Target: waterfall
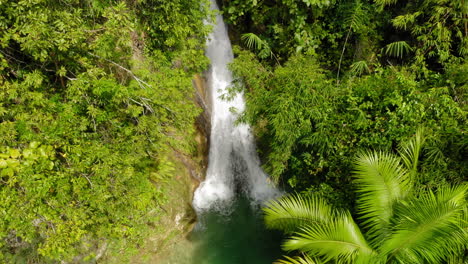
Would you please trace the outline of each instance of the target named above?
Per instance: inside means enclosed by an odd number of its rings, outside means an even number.
[[[209,160],[206,178],[195,191],[193,205],[197,212],[212,210],[224,211],[235,198],[237,193],[244,193],[254,203],[260,203],[275,196],[279,193],[273,186],[261,168],[259,159],[255,149],[254,139],[249,126],[245,124],[234,124],[238,116],[231,109],[241,112],[245,110],[245,103],[242,94],[237,94],[232,100],[226,101],[220,98],[227,90],[232,81],[232,75],[227,66],[233,59],[231,45],[222,16],[218,12],[213,31],[208,38],[206,46],[206,54],[212,63],[207,74],[208,85],[211,91],[212,103],[211,130]],[[211,0],[211,9],[219,10],[215,0]]]

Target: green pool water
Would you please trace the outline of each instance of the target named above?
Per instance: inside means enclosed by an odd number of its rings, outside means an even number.
[[[218,212],[209,212],[199,216],[199,223],[189,237],[195,246],[194,254],[191,263],[194,264],[270,264],[281,256],[281,237],[280,233],[266,229],[263,224],[263,220],[261,212],[259,208],[252,208],[248,200],[240,196],[232,205],[232,210],[229,214],[225,215]]]

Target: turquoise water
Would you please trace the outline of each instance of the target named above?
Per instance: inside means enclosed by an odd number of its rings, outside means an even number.
[[[198,225],[190,236],[190,240],[196,245],[195,253],[193,257],[192,264],[269,264],[281,257],[281,236],[278,232],[265,229],[261,212],[257,209],[252,209],[247,199],[240,197],[233,204],[231,213],[227,215],[223,215],[218,212],[208,212],[199,217]]]

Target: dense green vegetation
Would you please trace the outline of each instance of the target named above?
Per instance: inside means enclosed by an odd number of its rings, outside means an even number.
[[[265,43],[262,47],[269,47],[280,61],[286,61],[292,54],[299,53],[318,56],[323,67],[345,74],[347,67],[356,62],[362,62],[371,71],[381,65],[408,63],[415,63],[415,69],[427,74],[429,69],[439,69],[446,64],[454,61],[456,57],[466,56],[468,47],[466,23],[468,8],[464,0],[433,0],[411,1],[385,0],[287,0],[278,1],[263,0],[234,0],[225,2],[225,18],[241,33],[254,33]]]
[[[298,246],[294,240],[315,239],[333,228],[342,240],[353,230],[368,247],[372,261],[392,260],[408,263],[423,259],[430,264],[445,261],[447,254],[463,251],[458,242],[466,240],[466,232],[449,240],[436,249],[430,239],[441,239],[466,221],[466,178],[468,174],[467,100],[468,88],[468,6],[465,0],[223,0],[223,13],[237,42],[235,61],[231,66],[236,79],[232,92],[244,91],[248,106],[240,121],[253,125],[266,172],[286,190],[319,197],[309,203],[297,198],[286,198],[272,205],[281,210],[283,203],[306,205],[301,211],[310,214],[316,206],[326,207],[329,212],[322,224],[298,232],[285,249],[309,252],[312,256],[290,261],[300,263],[331,259],[357,261],[362,255],[356,251],[341,252],[337,248]],[[113,0],[0,0],[0,219],[0,263],[24,263],[91,262],[104,254],[117,254],[122,262],[141,245],[162,214],[167,191],[161,183],[176,174],[170,157],[174,151],[189,153],[194,149],[193,123],[200,110],[193,102],[191,76],[206,69],[209,63],[203,54],[205,39],[210,29],[203,21],[210,17],[207,0]],[[385,177],[400,191],[381,194],[370,181],[376,179],[363,162],[366,158],[385,168]],[[419,237],[415,247],[396,251],[394,245],[427,220],[435,223],[429,237]],[[412,160],[399,143],[414,140],[416,131],[423,128],[426,141]],[[381,212],[374,207],[380,200],[387,209],[384,223],[374,221]],[[387,154],[401,150],[401,158]],[[391,169],[400,171],[396,179]],[[367,154],[361,152],[370,149],[377,151]],[[432,253],[423,256],[421,249]],[[452,214],[441,220],[444,213]],[[409,214],[415,217],[410,224]]]
[[[265,170],[286,190],[318,196],[333,207],[349,211],[362,230],[363,238],[377,255],[384,256],[391,247],[374,237],[380,233],[368,227],[371,212],[360,207],[359,193],[366,188],[365,182],[353,180],[354,160],[362,151],[371,149],[388,153],[397,151],[399,143],[410,140],[418,129],[424,128],[426,141],[420,152],[420,159],[413,169],[418,171],[411,188],[413,201],[405,206],[420,204],[439,210],[430,200],[452,191],[451,186],[465,185],[468,172],[467,102],[468,84],[468,64],[466,60],[468,48],[468,6],[464,0],[432,0],[410,1],[388,0],[286,0],[279,1],[260,0],[224,0],[224,14],[240,47],[235,48],[236,58],[231,67],[236,78],[232,92],[244,91],[248,107],[240,120],[254,126]],[[315,248],[309,244],[293,245],[294,239],[285,244],[285,249],[311,252],[313,257],[327,255],[337,263],[353,263],[357,254],[328,250],[326,245]],[[395,253],[390,258],[400,263],[442,263],[451,252],[433,251],[437,256],[411,249],[401,256]],[[333,225],[342,227],[340,241],[346,238],[344,222],[355,224],[350,215],[346,214],[332,218],[329,225],[304,229],[296,238],[316,239]],[[400,212],[395,212],[394,230],[404,230],[402,219],[397,219]],[[307,259],[290,259],[290,263],[307,263]],[[436,243],[428,242],[423,248],[429,252]],[[421,210],[420,212],[436,217],[438,213]],[[466,196],[459,201],[466,207]],[[416,209],[407,207],[407,214]],[[466,231],[462,240],[466,242]]]
[[[313,58],[298,56],[293,57],[284,65],[271,70],[259,63],[251,53],[241,52],[232,68],[247,86],[248,107],[243,119],[256,125],[260,146],[264,152],[267,170],[270,175],[297,190],[306,190],[323,192],[328,195],[341,195],[332,190],[339,190],[343,197],[352,197],[350,177],[352,158],[359,151],[367,148],[387,150],[395,148],[398,142],[411,136],[418,126],[423,126],[430,130],[430,138],[425,150],[426,154],[422,160],[423,168],[421,183],[429,187],[433,187],[442,182],[460,182],[468,172],[466,160],[466,107],[453,99],[448,86],[425,87],[422,80],[417,80],[407,69],[383,68],[377,73],[359,78],[351,78],[337,87],[333,79],[329,79]],[[452,77],[449,72],[442,77],[451,82]],[[261,69],[251,72],[251,68]]]
[[[300,261],[307,263],[339,263],[441,263],[446,260],[452,263],[464,263],[464,248],[468,242],[467,229],[468,221],[466,196],[468,191],[468,184],[451,187],[440,187],[435,194],[431,191],[417,192],[413,186],[418,174],[418,161],[425,139],[422,131],[418,131],[415,137],[400,147],[400,156],[385,152],[369,152],[361,153],[354,162],[354,178],[358,195],[357,212],[362,228],[358,226],[347,210],[339,210],[329,205],[322,197],[286,196],[272,202],[264,209],[266,224],[271,228],[279,229],[292,235],[283,245],[284,249],[291,251],[299,250],[306,253],[304,258],[284,260],[280,263],[294,263]]]
[[[119,251],[121,261],[148,236],[148,229],[162,214],[161,206],[165,200],[165,191],[159,183],[174,174],[174,168],[167,158],[173,150],[189,153],[193,147],[192,139],[194,119],[200,111],[192,100],[192,75],[207,67],[207,61],[203,54],[205,37],[209,29],[202,22],[209,15],[204,1],[139,1],[61,0],[0,1],[0,219],[0,263],[35,263],[65,261],[91,261],[106,250],[108,255]]]
[[[350,179],[352,159],[361,149],[394,150],[400,141],[407,139],[421,126],[428,130],[428,140],[421,161],[420,186],[433,188],[442,183],[460,184],[468,173],[467,154],[467,111],[468,65],[466,61],[467,33],[464,26],[468,23],[464,1],[383,1],[282,1],[276,4],[269,1],[226,1],[225,14],[242,36],[241,43],[245,48],[236,48],[237,58],[231,67],[239,82],[232,91],[245,90],[248,105],[242,120],[254,125],[267,172],[276,180],[297,191],[319,192],[327,196],[337,205],[348,207],[354,186]]]

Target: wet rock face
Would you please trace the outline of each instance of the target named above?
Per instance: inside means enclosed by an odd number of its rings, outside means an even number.
[[[201,131],[208,140],[210,134],[211,128],[211,110],[212,106],[211,99],[207,90],[206,80],[199,74],[195,75],[193,80],[193,84],[195,91],[195,97],[196,103],[204,110],[198,117],[196,121],[196,127]]]
[[[205,78],[198,74],[194,76],[192,83],[193,84],[195,95],[195,100],[197,104],[203,111],[196,119],[196,124],[197,132],[195,136],[195,140],[197,141],[197,150],[196,157],[194,157],[194,161],[198,164],[198,170],[200,177],[196,177],[197,183],[196,185],[198,186],[199,182],[203,180],[205,175],[208,164],[209,143],[211,128],[211,122],[212,100]]]

